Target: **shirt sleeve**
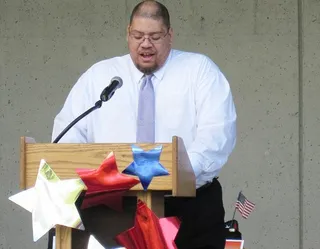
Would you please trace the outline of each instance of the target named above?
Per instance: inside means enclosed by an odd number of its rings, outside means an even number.
[[[236,112],[230,87],[228,81],[219,69],[209,58],[205,57],[204,61],[200,64],[199,73],[197,76],[195,88],[195,99],[197,127],[195,139],[188,150],[189,157],[197,179],[203,175],[213,177],[217,176],[221,169],[228,159],[235,146],[236,140]]]
[[[62,108],[59,113],[55,117],[53,125],[52,138],[52,143],[63,130],[74,120],[80,115],[90,108],[88,104],[88,86],[90,82],[90,72],[88,69],[79,79],[73,87],[68,95]],[[88,143],[87,133],[86,116],[79,121],[60,139],[59,143]]]

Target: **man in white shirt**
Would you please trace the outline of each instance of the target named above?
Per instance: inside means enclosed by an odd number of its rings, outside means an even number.
[[[173,31],[170,25],[170,19],[168,11],[165,6],[155,1],[143,1],[135,7],[132,12],[127,32],[129,54],[101,61],[89,68],[79,79],[70,92],[62,109],[55,119],[52,137],[53,141],[69,123],[82,113],[94,105],[99,98],[102,91],[114,76],[120,76],[123,81],[123,86],[115,92],[114,96],[98,110],[90,114],[81,120],[62,137],[60,142],[90,143],[133,143],[143,141],[139,139],[140,124],[146,132],[150,127],[151,140],[144,140],[159,143],[171,142],[173,136],[182,137],[186,147],[196,177],[197,197],[184,200],[178,205],[171,205],[169,213],[175,213],[182,218],[182,224],[175,241],[179,249],[224,248],[224,210],[222,200],[221,186],[217,179],[219,173],[234,148],[236,140],[236,113],[229,84],[222,72],[206,55],[181,51],[172,49]],[[152,104],[144,104],[140,102],[144,97],[139,92],[141,87],[145,82],[145,76],[150,76],[149,80],[154,93]],[[139,116],[152,110],[153,120],[149,121]],[[148,106],[147,110],[139,110]],[[179,205],[183,205],[183,212]]]

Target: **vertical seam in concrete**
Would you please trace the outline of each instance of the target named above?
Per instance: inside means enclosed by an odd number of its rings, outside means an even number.
[[[304,226],[304,201],[303,197],[304,193],[303,184],[304,155],[304,142],[303,119],[303,0],[297,0],[298,4],[298,87],[299,95],[298,99],[299,103],[298,102],[299,114],[299,248],[304,249],[304,243],[303,239],[304,229],[303,224]]]
[[[129,1],[125,0],[125,15],[124,22],[127,26],[127,23],[129,23],[129,11],[128,2]]]
[[[253,30],[255,36],[257,33],[257,18],[258,4],[258,0],[255,0],[254,3],[254,15],[253,13],[254,21],[254,25]]]

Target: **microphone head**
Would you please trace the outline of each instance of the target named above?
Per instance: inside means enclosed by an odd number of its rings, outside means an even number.
[[[117,76],[113,77],[111,80],[111,84],[115,82],[116,83],[117,81],[118,85],[117,83],[117,88],[121,88],[123,84],[123,81],[121,77]]]
[[[104,102],[109,100],[113,95],[117,89],[118,89],[123,86],[123,81],[120,77],[116,76],[111,79],[109,86],[106,87],[102,92],[100,96],[100,100]]]

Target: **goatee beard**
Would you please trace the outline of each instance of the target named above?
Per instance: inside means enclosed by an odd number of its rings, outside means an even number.
[[[138,64],[136,66],[138,70],[145,74],[149,74],[153,73],[158,69],[158,65],[156,63],[154,66],[148,67],[143,67]]]

